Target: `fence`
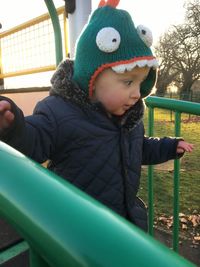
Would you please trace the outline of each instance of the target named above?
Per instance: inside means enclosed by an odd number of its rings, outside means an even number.
[[[56,68],[55,62],[58,64],[62,57],[56,58],[56,54],[54,52],[56,49],[56,44],[54,41],[54,33],[52,24],[50,18],[50,14],[45,14],[22,24],[7,31],[0,33],[0,79],[4,79],[10,77],[15,77],[19,75],[23,75],[43,72],[53,70]],[[68,54],[67,39],[67,23],[64,6],[57,9],[58,18],[60,22],[62,35],[63,45],[57,49],[58,52],[66,55]],[[53,12],[49,6],[49,12]],[[58,34],[59,29],[54,32]],[[59,48],[63,46],[63,51]],[[60,40],[57,37],[56,40]],[[49,2],[47,0],[47,5]]]
[[[157,108],[166,109],[174,112],[175,122],[175,127],[174,131],[176,137],[181,135],[180,129],[181,127],[181,113],[186,113],[200,116],[200,103],[194,103],[186,101],[181,101],[177,100],[158,97],[149,97],[145,100],[148,107],[149,117],[149,124],[148,132],[149,136],[153,136],[154,132],[154,109]],[[179,160],[175,160],[174,163],[174,212],[173,219],[174,217],[173,238],[173,249],[178,252],[179,230],[179,187],[180,169],[180,165]],[[149,186],[148,190],[149,194],[149,231],[152,236],[153,234],[153,223],[154,213],[153,202],[154,204],[153,198],[154,194],[153,193],[153,166],[149,166]]]
[[[183,100],[188,101],[200,103],[200,91],[194,91],[192,90],[187,93],[167,93],[167,92],[163,94],[156,94],[156,96],[161,97],[171,98],[179,100]]]

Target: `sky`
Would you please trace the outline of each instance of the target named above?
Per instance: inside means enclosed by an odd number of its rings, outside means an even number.
[[[178,24],[183,22],[184,16],[184,7],[183,9],[184,0],[150,0],[152,1],[144,0],[121,0],[117,8],[126,9],[130,13],[136,26],[141,24],[148,27],[152,31],[154,39],[154,44],[158,41],[159,37],[168,29],[170,25],[174,24]],[[29,20],[45,13],[47,13],[47,9],[44,0],[0,0],[0,22],[2,26],[1,32],[9,29],[13,27]],[[54,0],[55,7],[59,7],[64,5],[64,0]],[[92,9],[96,9],[100,0],[92,0]],[[19,80],[22,78],[18,77],[15,79]]]
[[[184,15],[184,10],[183,6],[184,0],[150,0],[152,1],[144,0],[121,0],[119,4],[118,8],[126,9],[131,15],[133,19],[136,26],[140,24],[145,25],[151,29],[156,40],[171,24],[175,24],[179,23],[183,21]],[[22,23],[35,17],[47,12],[47,9],[44,0],[17,0],[19,1],[11,0],[0,0],[0,22],[2,23],[3,29],[1,30],[6,30],[14,26]],[[64,4],[64,0],[54,0],[55,7],[59,7]],[[99,0],[92,0],[92,5],[93,9],[98,6]]]

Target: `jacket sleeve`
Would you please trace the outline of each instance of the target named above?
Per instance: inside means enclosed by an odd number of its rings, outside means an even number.
[[[41,163],[51,158],[51,156],[55,148],[55,142],[57,134],[57,125],[56,120],[52,111],[48,105],[48,101],[44,100],[38,103],[34,110],[33,115],[24,117],[23,113],[16,105],[11,99],[3,98],[11,103],[12,110],[15,116],[14,121],[11,126],[0,134],[0,140],[4,142],[18,150],[27,156]],[[1,96],[0,100],[2,100]]]
[[[144,165],[148,165],[159,164],[168,161],[168,160],[180,158],[184,153],[177,154],[176,152],[178,143],[180,140],[184,140],[181,138],[174,138],[170,137],[158,138],[148,137],[144,136],[143,143],[143,153],[142,164]]]

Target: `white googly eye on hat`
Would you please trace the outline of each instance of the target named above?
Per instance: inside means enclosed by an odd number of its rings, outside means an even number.
[[[148,47],[152,47],[151,46],[153,42],[153,39],[152,32],[146,27],[142,25],[139,25],[137,28],[137,32],[140,37],[143,41]]]
[[[106,28],[102,28],[97,34],[96,39],[96,43],[99,49],[104,52],[109,53],[113,52],[117,50],[120,44],[121,40],[121,39],[120,35],[118,31],[112,27],[104,27]]]

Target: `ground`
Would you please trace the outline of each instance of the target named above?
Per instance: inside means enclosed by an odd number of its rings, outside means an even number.
[[[192,240],[188,238],[180,238],[179,247],[179,252],[181,256],[192,262],[198,266],[200,266],[200,244],[196,245],[193,244],[193,240]],[[155,229],[155,236],[157,240],[158,240],[167,246],[171,248],[172,246],[172,234],[166,231],[165,232],[162,228],[159,228]]]

